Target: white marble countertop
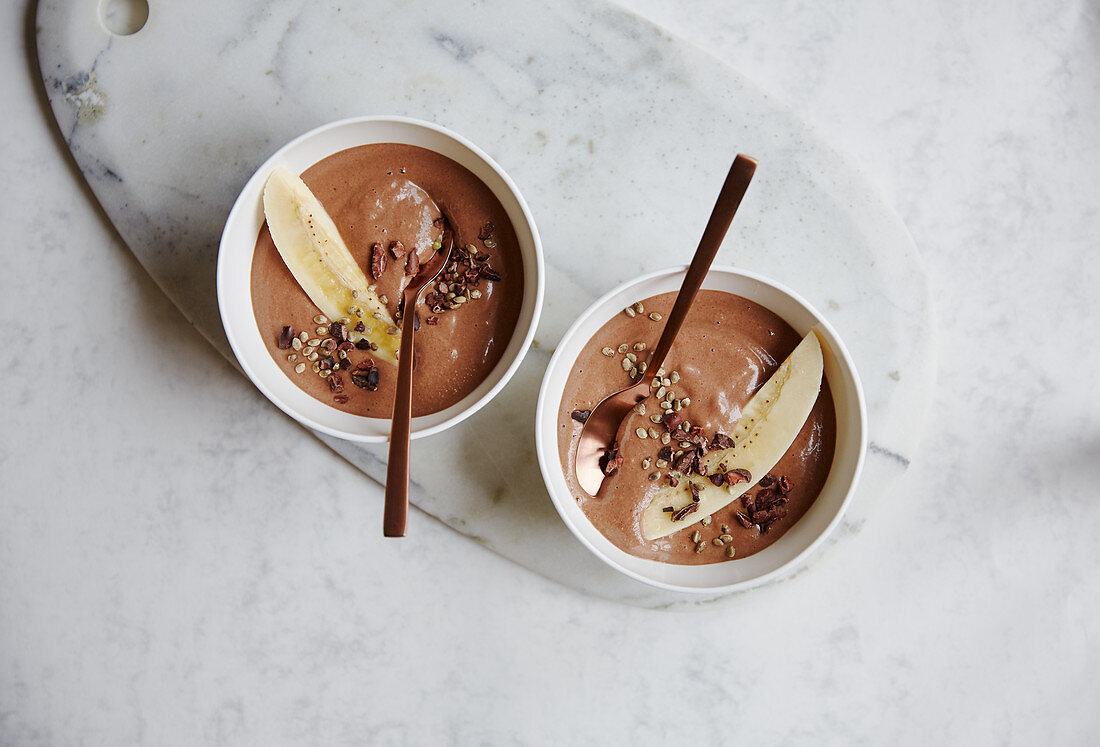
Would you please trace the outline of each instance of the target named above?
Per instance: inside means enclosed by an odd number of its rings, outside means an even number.
[[[272,408],[206,343],[152,284],[90,200],[52,127],[26,42],[34,13],[19,4],[4,11],[2,184],[8,264],[0,277],[0,318],[14,344],[0,372],[0,744],[572,744],[625,742],[1085,744],[1099,733],[1100,561],[1093,549],[1100,522],[1100,396],[1094,386],[1100,355],[1083,340],[1098,318],[1090,300],[1100,272],[1085,256],[1093,246],[1100,186],[1100,17],[1085,3],[841,3],[823,9],[756,2],[720,12],[717,0],[631,0],[629,7],[700,44],[794,107],[830,141],[856,157],[894,203],[928,262],[939,311],[939,382],[921,448],[882,508],[820,561],[794,579],[692,614],[643,610],[585,596],[519,568],[416,512],[405,543],[373,541],[381,490]]]

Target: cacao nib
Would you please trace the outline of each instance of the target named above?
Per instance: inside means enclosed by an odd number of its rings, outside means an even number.
[[[724,476],[720,473],[714,473],[709,476],[710,481],[717,487],[721,487],[724,483]]]
[[[718,449],[727,449],[733,447],[733,440],[727,435],[718,431],[711,440],[711,447]]]
[[[355,347],[360,350],[371,350],[371,342],[366,339],[362,339],[355,343]]]
[[[479,272],[481,276],[491,281],[500,281],[502,278],[492,267],[487,264],[481,266]]]
[[[478,236],[479,240],[484,240],[491,237],[495,230],[494,224],[490,221],[488,221],[480,228]]]
[[[681,521],[690,514],[698,510],[698,502],[693,502],[686,505],[674,513],[671,518],[672,521]]]
[[[387,258],[384,250],[381,244],[376,242],[372,245],[371,252],[371,274],[374,279],[379,279],[385,271],[387,266]]]
[[[327,356],[319,360],[321,370],[331,370],[336,362],[336,359],[332,356]]]
[[[738,509],[735,513],[736,518],[743,527],[750,528],[754,525],[748,514]]]
[[[693,502],[698,502],[700,499],[698,486],[693,482],[689,481],[688,486],[691,493]]]
[[[286,350],[290,348],[295,337],[295,329],[291,326],[288,325],[283,327],[278,338],[277,345],[280,350]]]
[[[366,328],[364,322],[360,321],[355,324],[354,330],[361,333],[365,331]]]
[[[734,485],[743,482],[751,482],[751,473],[747,470],[743,468],[736,468],[726,473],[726,480],[728,485]]]
[[[347,339],[347,330],[344,324],[338,321],[336,322],[332,322],[329,329],[330,335],[339,343],[345,342]]]
[[[785,476],[781,476],[778,481],[777,491],[781,494],[786,494],[790,492],[790,484],[788,478]]]
[[[683,420],[683,418],[679,413],[673,412],[666,412],[662,417],[662,423],[670,433],[679,427]]]
[[[405,267],[405,276],[414,277],[419,273],[420,265],[419,255],[414,251],[408,255]]]
[[[338,350],[342,350],[346,352],[355,349],[355,345],[349,341],[345,341],[340,343],[337,347]]]
[[[349,400],[347,396],[340,394],[342,395],[337,395],[333,397],[333,401],[338,404],[346,404]]]
[[[402,242],[398,241],[391,241],[389,245],[389,250],[394,259],[399,260],[406,256],[407,252]]]
[[[432,315],[427,317],[425,321],[429,326],[433,326],[437,325],[439,320],[437,316]]]
[[[606,476],[611,476],[622,466],[624,459],[622,455],[618,453],[618,446],[617,441],[614,441],[605,452],[601,458],[599,463],[602,470]]]
[[[327,377],[327,382],[331,392],[338,394],[343,391],[343,381],[340,375],[335,374]]]
[[[352,383],[358,387],[372,391],[377,390],[380,380],[380,369],[370,360],[360,364],[356,369],[351,371],[350,376]]]
[[[671,513],[675,510],[674,507],[670,506],[665,506],[667,507],[663,507],[662,511],[664,512]]]
[[[669,444],[661,447],[658,451],[657,458],[668,462],[672,462],[672,448]]]
[[[667,478],[668,482],[671,487],[677,487],[680,481],[674,476],[668,473]]]
[[[584,424],[587,420],[591,414],[591,410],[576,410],[571,413],[572,419],[580,423]]]
[[[771,487],[776,481],[774,476],[769,473],[762,477],[759,482],[759,486],[764,488]]]
[[[691,452],[685,452],[681,457],[676,460],[673,466],[675,470],[685,474],[688,474],[695,455]]]
[[[706,437],[698,429],[694,429],[689,433],[684,434],[683,439],[695,444],[698,448],[701,456],[705,456],[708,451],[709,443]]]

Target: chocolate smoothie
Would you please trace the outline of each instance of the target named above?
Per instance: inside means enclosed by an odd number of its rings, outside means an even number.
[[[641,532],[641,515],[660,485],[668,483],[676,452],[683,449],[676,440],[661,442],[667,428],[652,419],[665,413],[654,395],[645,400],[645,414],[631,413],[620,433],[621,467],[605,479],[597,497],[588,496],[577,483],[573,465],[584,414],[607,395],[631,384],[629,368],[647,360],[664,327],[659,321],[671,311],[676,293],[667,293],[648,298],[606,323],[579,354],[566,384],[558,417],[560,459],[570,491],[594,526],[612,542],[630,555],[677,564],[707,564],[749,556],[772,544],[808,510],[825,483],[832,462],[836,428],[834,404],[826,380],[806,422],[790,448],[760,484],[707,519],[697,520],[671,535],[647,541]],[[703,290],[698,295],[664,364],[665,389],[674,392],[675,412],[713,442],[716,433],[732,434],[745,405],[803,339],[785,321],[759,304],[723,291]],[[779,505],[781,510],[768,513],[751,511]]]
[[[427,415],[448,408],[473,391],[498,363],[516,326],[522,301],[523,269],[516,233],[503,208],[490,189],[467,169],[434,151],[402,144],[372,144],[340,151],[311,166],[301,176],[335,222],[346,245],[395,318],[411,253],[427,262],[442,231],[440,208],[452,225],[456,244],[450,268],[450,287],[428,289],[416,309],[421,324],[415,336],[413,416]],[[391,418],[397,366],[376,359],[361,347],[332,351],[337,370],[326,379],[314,373],[300,346],[325,337],[323,328],[334,320],[317,321],[319,312],[283,261],[264,223],[257,240],[251,270],[251,294],[256,322],[273,358],[295,384],[315,398],[349,413],[380,418]],[[307,338],[290,349],[280,349],[280,332],[288,325]],[[385,267],[377,259],[381,248]]]

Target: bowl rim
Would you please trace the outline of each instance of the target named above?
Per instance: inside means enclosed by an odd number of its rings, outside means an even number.
[[[550,379],[557,367],[564,364],[566,344],[592,316],[605,308],[613,298],[630,289],[656,279],[686,273],[689,265],[677,265],[653,271],[622,282],[591,303],[562,335],[544,373],[536,406],[535,425],[536,452],[545,487],[557,512],[570,531],[592,554],[617,571],[642,583],[669,591],[695,595],[733,592],[751,589],[788,576],[802,565],[833,533],[845,514],[860,480],[868,446],[868,426],[865,399],[859,374],[844,343],[828,320],[808,301],[788,286],[758,273],[726,265],[713,265],[707,274],[730,274],[765,285],[787,295],[806,310],[837,344],[833,352],[840,363],[842,370],[851,376],[858,416],[858,449],[851,479],[845,488],[844,496],[835,513],[816,537],[794,556],[777,567],[761,575],[727,584],[704,586],[686,586],[650,577],[624,566],[595,545],[583,534],[566,511],[562,501],[574,499],[571,493],[564,496],[555,493],[550,476],[561,471],[556,437],[550,445],[544,441],[542,424],[547,416],[557,419],[558,402],[548,402]]]
[[[417,418],[413,418],[410,439],[417,439],[443,432],[468,418],[489,403],[510,381],[529,351],[540,320],[544,297],[545,273],[542,242],[535,220],[526,201],[514,181],[496,161],[468,138],[448,128],[426,120],[399,115],[374,114],[341,118],[318,126],[300,134],[276,149],[252,174],[241,188],[225,221],[219,243],[216,277],[218,304],[223,327],[236,360],[251,382],[267,399],[292,418],[312,430],[348,441],[362,443],[388,443],[389,435],[355,433],[322,423],[295,408],[274,393],[256,373],[245,354],[227,315],[226,306],[230,292],[227,266],[230,240],[228,236],[230,227],[241,218],[241,212],[255,207],[245,204],[245,194],[255,189],[257,182],[273,168],[284,155],[308,141],[335,129],[376,122],[402,125],[431,131],[450,139],[471,152],[500,178],[516,202],[530,233],[534,258],[533,267],[523,269],[534,273],[535,289],[531,318],[515,355],[494,385],[478,398],[443,421],[426,427],[416,428]],[[367,420],[385,421],[388,419],[354,416]]]

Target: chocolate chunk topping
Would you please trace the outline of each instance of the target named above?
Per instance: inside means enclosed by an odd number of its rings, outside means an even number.
[[[291,326],[288,325],[283,327],[278,338],[277,345],[280,350],[286,350],[291,347],[292,341],[295,337],[295,329]]]
[[[389,250],[394,259],[399,260],[406,256],[407,252],[402,242],[398,241],[390,241]]]
[[[591,414],[591,410],[576,410],[571,413],[572,419],[580,423],[584,424],[587,420]]]
[[[372,245],[371,252],[371,274],[374,279],[379,279],[385,271],[387,266],[387,258],[384,250],[381,244],[376,242]]]

